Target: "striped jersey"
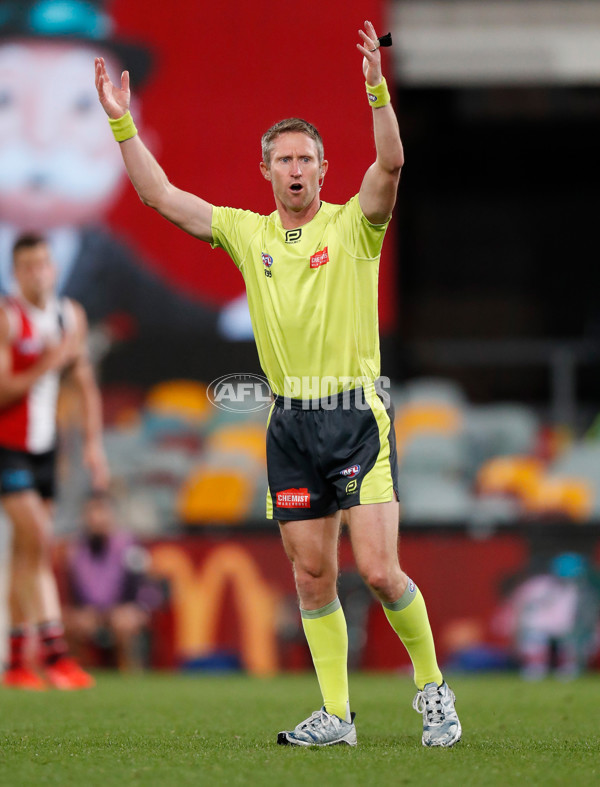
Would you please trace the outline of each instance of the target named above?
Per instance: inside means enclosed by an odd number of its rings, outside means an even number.
[[[57,402],[60,382],[60,371],[52,370],[39,377],[23,397],[5,406],[0,406],[0,447],[37,454],[52,450],[56,441]],[[49,300],[44,309],[38,308],[21,297],[11,297],[0,301],[0,306],[8,316],[10,329],[9,339],[12,367],[15,373],[25,371],[38,361],[44,349],[59,342],[64,332],[75,330],[75,315],[73,304],[66,298]]]

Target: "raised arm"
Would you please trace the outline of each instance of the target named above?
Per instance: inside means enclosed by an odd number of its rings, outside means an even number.
[[[372,107],[373,123],[376,152],[376,159],[366,172],[359,193],[359,199],[362,211],[368,220],[374,224],[385,223],[391,214],[396,200],[397,189],[404,160],[403,150],[397,118],[390,102],[384,105]],[[372,23],[365,21],[365,30],[358,30],[362,43],[356,46],[363,55],[363,71],[367,85],[376,88],[382,84],[381,57],[376,33]]]
[[[163,216],[187,232],[205,241],[211,241],[212,205],[193,194],[180,190],[170,183],[164,171],[142,141],[138,133],[133,132],[133,136],[119,143],[126,169],[133,185],[143,203],[153,208]],[[130,101],[129,72],[123,71],[120,87],[114,85],[109,78],[103,57],[95,58],[95,80],[100,102],[110,119],[115,120],[121,118],[129,112]]]

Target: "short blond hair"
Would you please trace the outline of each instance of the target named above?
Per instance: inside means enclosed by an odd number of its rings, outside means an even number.
[[[309,122],[299,118],[289,118],[280,121],[267,130],[262,136],[261,143],[263,161],[269,168],[273,146],[276,139],[282,134],[295,132],[304,133],[314,141],[317,148],[319,163],[322,163],[324,156],[324,147],[322,138],[317,128]]]

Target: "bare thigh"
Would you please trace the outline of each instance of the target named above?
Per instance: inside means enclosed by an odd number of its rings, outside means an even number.
[[[14,556],[28,556],[34,559],[49,558],[50,543],[52,532],[51,507],[32,489],[5,496],[2,500],[3,507],[13,526],[12,552]]]

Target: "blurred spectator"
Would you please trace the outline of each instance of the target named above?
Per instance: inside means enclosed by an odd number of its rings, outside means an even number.
[[[43,230],[57,262],[57,292],[82,303],[92,327],[103,326],[95,341],[106,351],[112,343],[167,330],[214,334],[218,317],[209,304],[186,296],[174,283],[156,275],[145,261],[108,227],[104,216],[119,200],[124,172],[121,157],[97,100],[90,75],[95,53],[102,54],[115,70],[130,69],[136,85],[143,83],[150,69],[151,53],[145,45],[125,40],[111,33],[114,24],[104,2],[80,0],[0,0],[0,168],[3,176],[0,182],[0,293],[12,293],[14,284],[10,250],[18,235],[35,227]]]
[[[118,668],[124,670],[134,670],[144,666],[144,635],[147,631],[151,612],[160,602],[160,593],[149,581],[146,573],[149,561],[148,553],[127,533],[117,527],[113,506],[106,494],[92,492],[84,508],[83,531],[70,548],[67,560],[67,574],[70,598],[65,610],[66,633],[73,649],[83,655],[86,647],[114,651]]]
[[[535,575],[527,579],[515,589],[501,611],[497,621],[505,634],[510,635],[515,644],[522,677],[529,680],[543,679],[552,669],[558,677],[565,679],[574,678],[584,670],[591,660],[598,645],[597,636],[598,613],[600,608],[600,595],[596,575],[586,558],[577,553],[565,552],[552,559],[547,573]]]

